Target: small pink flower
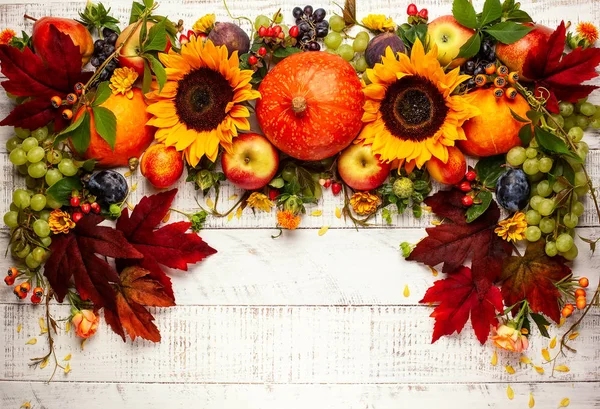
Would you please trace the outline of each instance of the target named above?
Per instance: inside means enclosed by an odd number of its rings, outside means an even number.
[[[88,338],[95,334],[98,327],[99,321],[99,316],[95,314],[92,310],[81,310],[73,316],[71,321],[75,329],[77,335],[82,338]]]

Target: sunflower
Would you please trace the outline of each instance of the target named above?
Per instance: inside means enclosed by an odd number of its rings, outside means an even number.
[[[206,15],[197,20],[194,24],[192,28],[196,33],[203,33],[207,34],[211,31],[214,26],[216,19],[216,14],[206,14]]]
[[[471,104],[472,97],[468,95],[451,95],[458,85],[471,77],[467,75],[459,75],[459,67],[446,74],[437,59],[437,46],[433,45],[431,52],[425,53],[422,43],[418,39],[413,46],[410,58],[402,53],[395,55],[388,46],[382,62],[367,70],[366,74],[370,83],[364,86],[365,99],[363,119],[365,125],[357,139],[365,144],[371,144],[373,153],[380,155],[381,159],[387,162],[398,160],[400,165],[422,167],[425,162],[434,157],[446,163],[448,159],[448,146],[454,146],[456,140],[466,140],[462,126],[465,121],[479,114],[479,109]]]
[[[159,58],[165,67],[168,80],[160,92],[156,80],[152,84],[153,91],[146,95],[151,102],[146,111],[153,115],[147,124],[159,128],[154,138],[183,152],[189,165],[196,166],[203,156],[214,162],[218,156],[219,144],[230,153],[232,146],[232,138],[238,135],[238,130],[249,130],[250,126],[248,119],[250,111],[240,103],[261,97],[259,92],[252,89],[250,82],[253,70],[240,70],[237,50],[228,59],[228,49],[224,46],[216,46],[209,40],[204,42],[193,37],[182,46],[180,55],[171,49],[168,54],[164,53],[159,54]]]

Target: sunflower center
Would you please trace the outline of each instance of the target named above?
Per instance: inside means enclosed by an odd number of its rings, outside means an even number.
[[[405,140],[421,141],[434,135],[444,122],[448,111],[443,96],[432,82],[425,78],[414,75],[404,77],[397,81],[388,88],[381,104],[382,117],[386,127],[395,137]]]
[[[193,129],[199,132],[214,130],[224,120],[227,115],[225,111],[228,103],[232,101],[234,93],[229,83],[219,72],[206,68],[200,68],[187,73],[178,83],[178,89],[175,103],[177,114],[181,122],[185,124],[189,129]]]

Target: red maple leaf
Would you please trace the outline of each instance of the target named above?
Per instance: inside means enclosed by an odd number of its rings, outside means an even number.
[[[134,261],[128,260],[117,260],[117,265],[121,267],[136,264],[150,271],[150,277],[161,283],[167,293],[173,297],[171,281],[162,269],[161,265],[181,270],[187,270],[187,265],[195,263],[217,252],[194,233],[186,233],[192,224],[188,222],[176,222],[159,228],[155,227],[164,219],[177,192],[177,188],[170,191],[159,193],[149,197],[144,197],[129,216],[128,209],[125,209],[117,223],[117,228],[138,251],[144,255],[143,259]]]
[[[0,71],[9,79],[1,83],[5,90],[16,96],[29,97],[30,100],[15,107],[9,115],[1,121],[0,125],[9,125],[33,130],[46,125],[54,120],[56,132],[65,127],[67,123],[62,117],[62,109],[56,109],[51,106],[50,98],[56,95],[64,99],[67,94],[74,92],[74,85],[78,82],[87,82],[93,73],[81,71],[81,57],[79,47],[73,44],[70,36],[59,31],[55,26],[51,25],[49,33],[50,38],[47,43],[51,49],[47,51],[48,61],[44,61],[30,49],[26,47],[23,51],[9,45],[0,45]]]
[[[474,266],[474,273],[469,267],[462,266],[445,279],[436,281],[433,286],[429,288],[420,303],[439,303],[431,315],[435,320],[432,343],[444,335],[450,335],[455,332],[460,333],[470,316],[472,326],[477,337],[481,344],[485,343],[488,337],[491,325],[497,325],[496,311],[502,312],[503,308],[502,297],[499,289],[488,280],[479,280],[475,277],[485,275],[481,272],[477,273],[476,269],[485,268],[484,266]]]
[[[533,312],[545,314],[557,323],[560,319],[560,310],[559,305],[560,293],[554,284],[571,274],[570,268],[565,265],[565,259],[559,256],[552,257],[546,256],[544,240],[529,244],[523,256],[511,256],[505,260],[501,277],[502,283],[502,295],[506,305],[513,305],[522,301],[527,300]]]
[[[540,44],[539,52],[530,52],[524,64],[523,71],[524,76],[534,81],[536,89],[536,95],[547,96],[548,92],[544,92],[541,88],[547,89],[550,93],[546,107],[552,112],[558,113],[558,101],[576,102],[580,99],[588,96],[598,86],[582,85],[583,82],[597,77],[596,67],[600,64],[600,49],[591,47],[586,49],[578,48],[563,56],[566,36],[566,28],[563,21],[549,38],[547,42]]]

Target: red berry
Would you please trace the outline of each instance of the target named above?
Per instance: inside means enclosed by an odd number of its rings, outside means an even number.
[[[55,108],[59,108],[62,104],[63,101],[62,101],[61,97],[57,96],[53,96],[50,101],[51,101],[52,106]]]
[[[258,35],[261,37],[265,37],[267,34],[267,28],[263,26],[261,26],[258,31]]]
[[[581,277],[579,280],[579,285],[584,288],[587,288],[589,284],[589,281],[587,277]]]
[[[9,286],[13,285],[16,277],[14,276],[7,275],[4,279],[5,284]]]
[[[36,296],[38,295],[33,294],[30,299],[33,304],[39,304],[41,301],[41,297]]]
[[[78,196],[74,196],[70,198],[70,203],[72,207],[78,207],[80,204],[80,198]]]
[[[474,181],[476,179],[477,175],[475,171],[471,170],[465,174],[466,181]]]
[[[464,192],[468,192],[471,190],[471,186],[470,182],[466,181],[464,181],[459,184],[459,189]]]
[[[326,179],[325,183],[322,185],[326,188],[329,188],[332,184],[332,183],[331,179]]]
[[[273,34],[274,36],[278,36],[282,31],[282,30],[281,26],[277,25],[273,27]]]
[[[425,7],[424,9],[421,9],[418,13],[419,17],[420,17],[426,20],[428,19],[428,11]]]
[[[258,54],[261,56],[265,56],[267,53],[267,49],[264,47],[260,47],[258,51]]]
[[[101,208],[99,204],[96,202],[95,202],[91,204],[91,210],[95,213],[97,214],[101,212]]]
[[[88,203],[82,203],[80,207],[82,212],[85,214],[86,214],[90,213],[91,209],[91,205]]]
[[[268,37],[272,37],[276,34],[274,32],[274,28],[272,27],[268,27],[270,28],[267,28],[266,36]]]
[[[411,3],[410,5],[409,3],[407,10],[407,14],[410,16],[414,16],[418,14],[418,10],[416,5]]]
[[[289,30],[289,35],[294,38],[296,38],[298,36],[299,32],[299,28],[296,26],[292,26]]]
[[[188,30],[187,35],[188,39],[191,39],[192,37],[196,37],[196,33],[192,30]]]
[[[66,120],[71,120],[72,116],[73,118],[73,114],[72,110],[68,109],[66,109],[62,111],[62,117]]]
[[[253,55],[249,56],[248,61],[248,62],[250,65],[254,65],[258,63],[258,60],[256,56]]]
[[[342,185],[339,183],[336,182],[331,185],[332,192],[334,195],[338,195],[341,191],[342,189]]]
[[[279,190],[275,189],[270,189],[269,192],[269,199],[272,201],[274,201],[280,193]]]
[[[281,39],[285,39],[285,33],[281,32],[277,35],[277,38]]]
[[[183,45],[189,42],[189,38],[186,35],[182,34],[181,34],[179,38],[179,41],[181,45]]]
[[[465,195],[461,200],[463,205],[468,207],[472,205],[473,203],[473,199],[471,196],[467,195]]]
[[[76,223],[80,221],[83,217],[83,214],[80,212],[74,212],[71,217],[74,222]]]
[[[43,296],[44,292],[43,288],[39,287],[35,287],[33,291],[33,295],[35,295],[41,298]]]
[[[20,291],[26,293],[24,294],[28,293],[31,287],[29,281],[28,283],[27,281],[20,284]]]
[[[67,95],[66,99],[67,103],[71,105],[75,104],[75,101],[76,103],[78,98],[77,95],[75,93],[71,93]]]

